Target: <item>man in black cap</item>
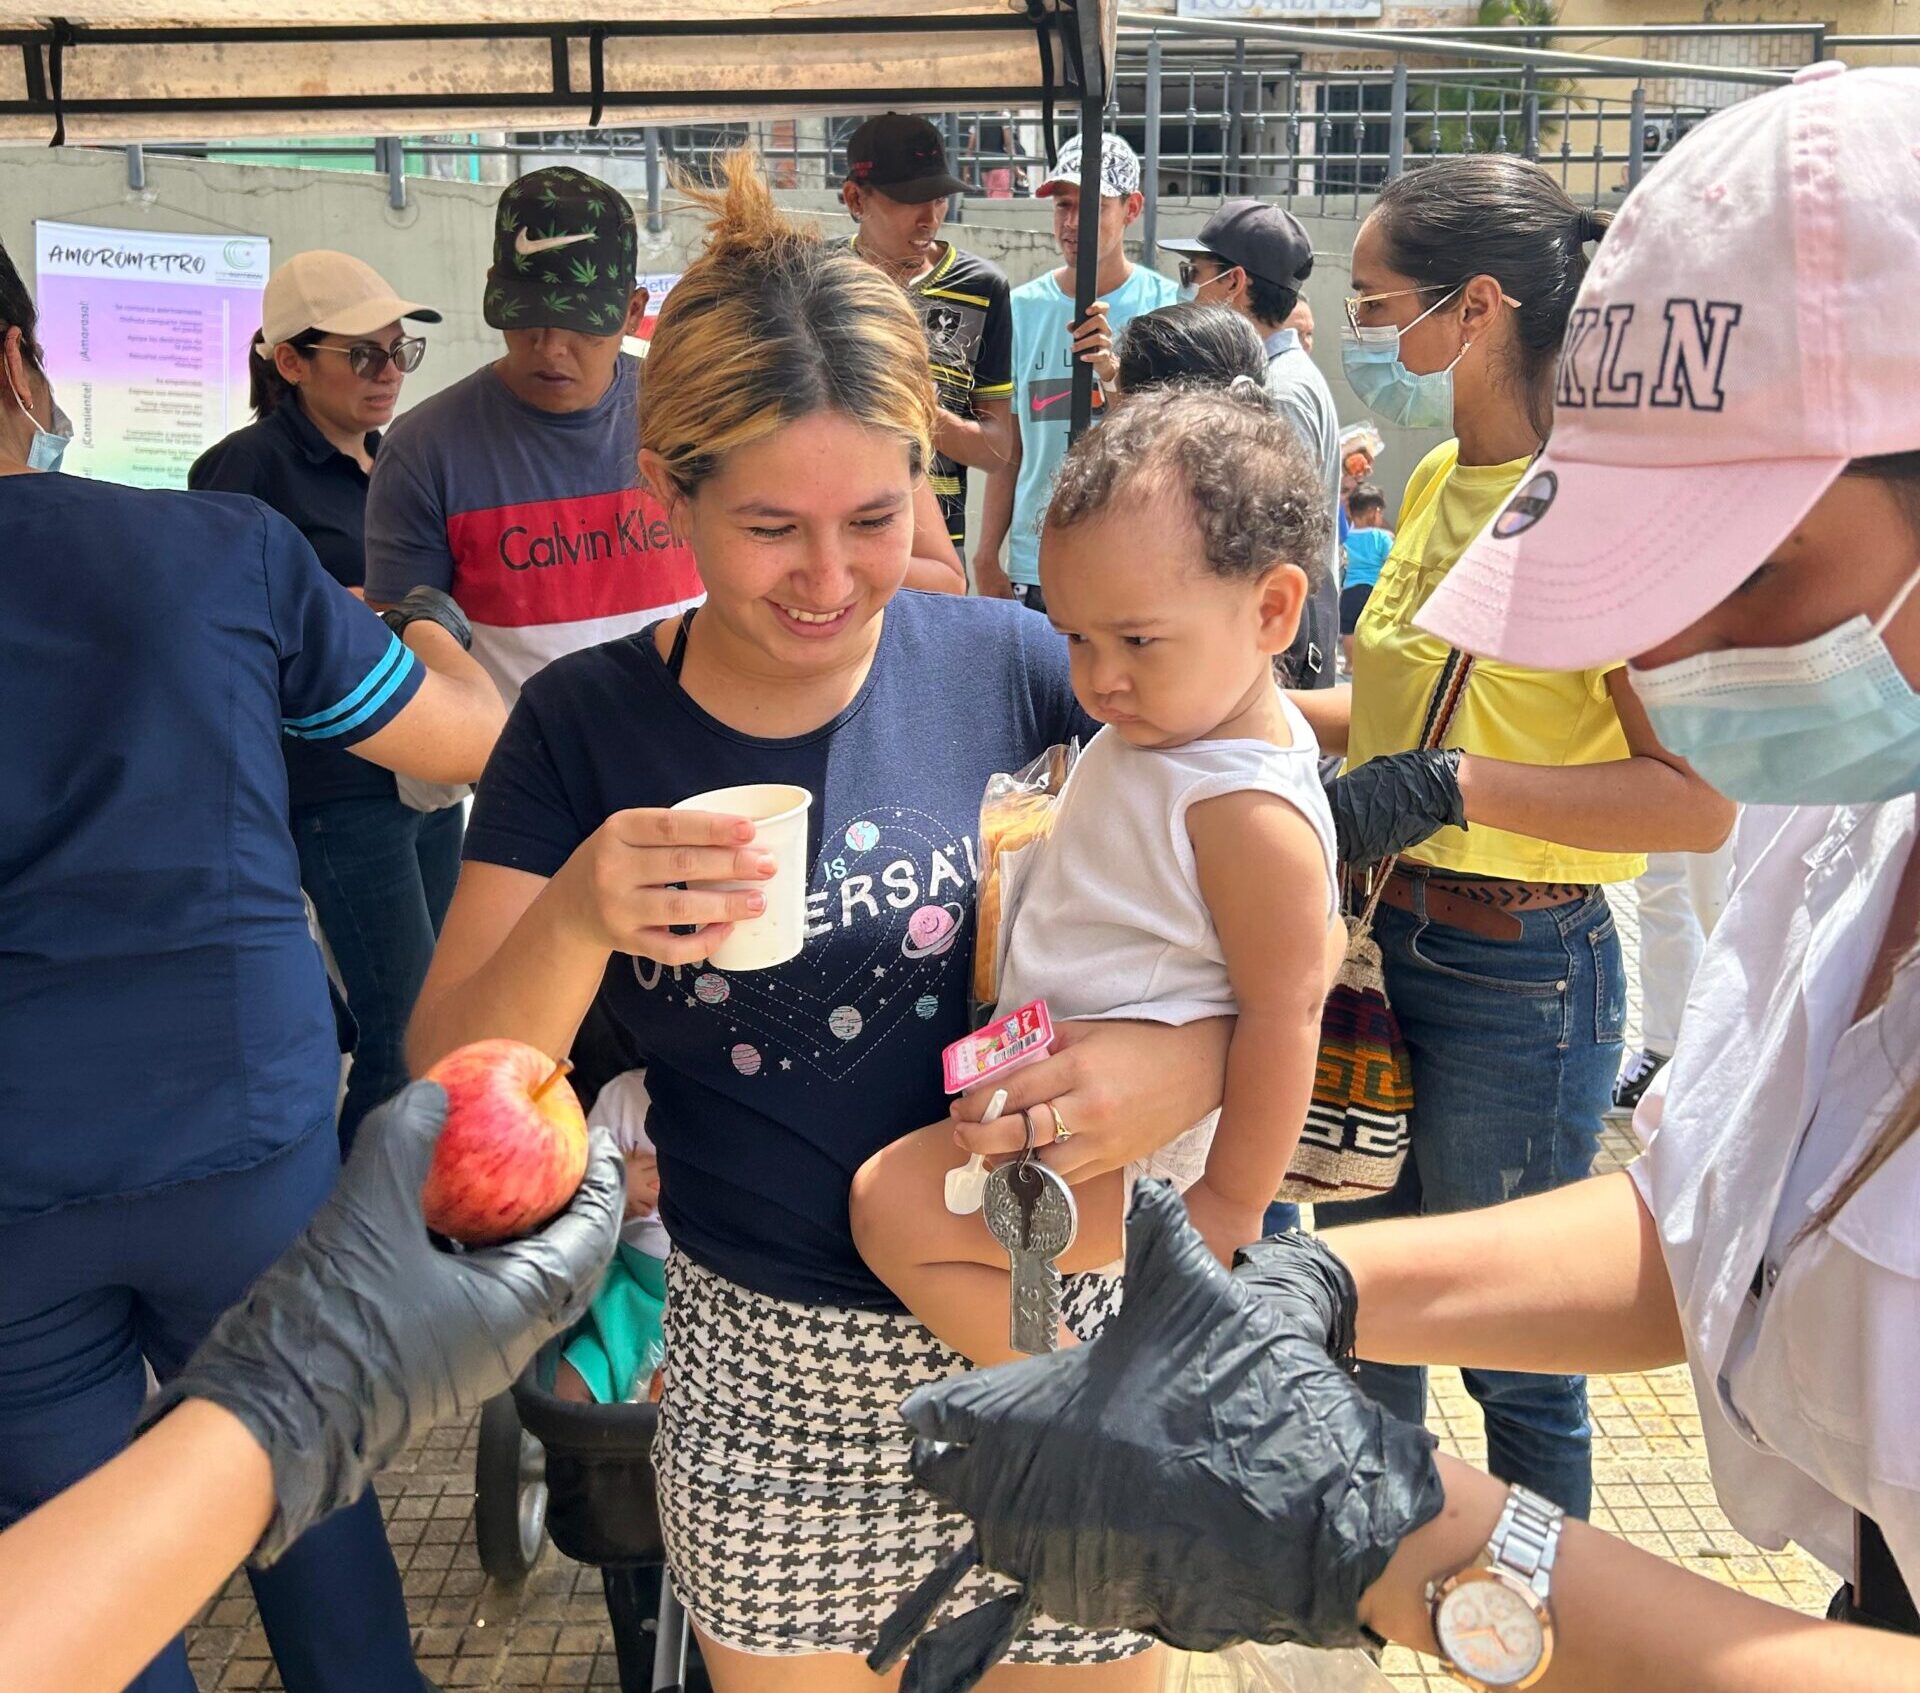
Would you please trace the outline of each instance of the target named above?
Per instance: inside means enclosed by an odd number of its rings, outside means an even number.
[[[418,405],[387,432],[372,476],[366,514],[366,593],[376,603],[396,602],[422,582],[451,594],[471,621],[474,651],[510,705],[528,677],[558,655],[629,634],[700,599],[702,590],[691,550],[672,536],[661,505],[637,486],[638,360],[622,351],[623,337],[638,332],[648,302],[636,285],[637,233],[633,210],[617,189],[569,167],[535,170],[508,186],[500,200],[484,297],[484,319],[505,336],[504,356]]]
[[[1180,278],[1186,297],[1229,306],[1249,319],[1262,338],[1268,358],[1266,389],[1275,409],[1292,423],[1320,473],[1330,512],[1337,510],[1340,496],[1339,423],[1332,392],[1289,319],[1301,302],[1301,290],[1313,267],[1312,244],[1300,223],[1289,212],[1253,199],[1229,200],[1205,222],[1197,239],[1167,239],[1158,245],[1182,255]],[[1290,685],[1301,688],[1330,687],[1335,681],[1341,571],[1338,538],[1330,533],[1328,566],[1315,583],[1288,659]]]
[[[922,319],[929,346],[930,369],[942,403],[934,434],[935,458],[929,475],[955,548],[965,558],[966,467],[997,471],[1007,466],[1012,444],[1012,320],[1007,279],[995,265],[937,237],[949,197],[964,187],[950,172],[939,130],[924,118],[888,113],[863,122],[847,142],[848,172],[841,197],[857,226],[851,250],[899,282]]]

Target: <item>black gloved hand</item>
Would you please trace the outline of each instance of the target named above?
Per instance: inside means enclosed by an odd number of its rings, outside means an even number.
[[[1286,1325],[1301,1334],[1317,1338],[1337,1364],[1350,1365],[1355,1347],[1358,1298],[1355,1282],[1345,1263],[1318,1237],[1293,1228],[1239,1249],[1234,1258],[1233,1275],[1282,1311]]]
[[[355,1499],[419,1428],[472,1408],[510,1386],[543,1342],[583,1313],[616,1244],[624,1207],[624,1162],[607,1131],[595,1129],[585,1179],[567,1209],[535,1236],[499,1247],[457,1255],[432,1244],[422,1217],[420,1194],[448,1105],[438,1084],[417,1082],[365,1118],[339,1184],[304,1232],[218,1323],[142,1419],[149,1424],[188,1397],[213,1401],[239,1417],[271,1458],[277,1506],[253,1560],[268,1565],[315,1521]]]
[[[920,1483],[974,1520],[979,1562],[1023,1584],[1009,1604],[1094,1630],[1137,1629],[1179,1648],[1208,1653],[1242,1640],[1335,1647],[1363,1640],[1357,1604],[1407,1534],[1437,1514],[1445,1501],[1430,1436],[1374,1406],[1327,1354],[1323,1334],[1294,1327],[1284,1306],[1220,1267],[1165,1183],[1142,1183],[1129,1220],[1124,1305],[1096,1340],[1083,1347],[953,1379],[912,1394],[903,1413],[917,1432],[912,1465]],[[1005,1647],[1005,1629],[985,1606],[931,1632],[916,1648],[902,1692],[953,1693],[971,1686]],[[893,1662],[966,1570],[963,1558],[911,1595],[889,1623],[870,1665]]]
[[[1358,866],[1374,863],[1419,844],[1443,827],[1467,828],[1458,778],[1459,749],[1411,750],[1377,758],[1323,784],[1334,818],[1338,859],[1342,864]]]
[[[430,621],[443,628],[470,653],[472,646],[471,625],[463,610],[445,591],[421,583],[409,590],[399,602],[379,614],[396,635],[404,636],[406,626],[415,621]]]

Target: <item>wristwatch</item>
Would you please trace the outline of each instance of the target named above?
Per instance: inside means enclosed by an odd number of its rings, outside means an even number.
[[[1550,1593],[1551,1574],[1564,1521],[1563,1510],[1525,1488],[1513,1486],[1488,1544],[1474,1563],[1441,1581],[1429,1583],[1425,1594],[1442,1662],[1454,1678],[1477,1693],[1532,1687],[1545,1673],[1552,1657],[1555,1635]]]
[[[396,636],[403,636],[407,626],[416,621],[430,621],[441,627],[456,639],[465,650],[472,651],[472,633],[468,619],[455,601],[443,591],[426,585],[416,585],[397,603],[379,614]]]

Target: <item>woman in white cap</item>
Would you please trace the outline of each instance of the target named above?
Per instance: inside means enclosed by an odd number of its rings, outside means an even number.
[[[369,265],[342,251],[316,250],[298,254],[275,270],[264,293],[262,329],[249,354],[254,421],[207,450],[188,475],[191,489],[253,495],[294,522],[337,582],[364,598],[364,520],[369,474],[406,375],[419,367],[427,346],[404,322],[438,323],[440,313],[400,297]],[[285,739],[291,829],[299,852],[301,879],[335,959],[358,1036],[338,1129],[344,1154],[366,1112],[409,1079],[401,1043],[458,873],[463,823],[459,806],[418,811],[401,799],[395,775],[330,745]]]
[[[1920,1515],[1920,657],[1920,360],[1910,318],[1920,255],[1920,72],[1820,67],[1696,130],[1630,199],[1579,294],[1550,448],[1419,617],[1465,650],[1560,670],[1626,655],[1657,732],[1729,796],[1767,807],[1744,823],[1739,883],[1709,946],[1675,1058],[1640,1110],[1648,1152],[1631,1170],[1479,1212],[1271,1239],[1223,1276],[1152,1197],[1136,1217],[1122,1317],[1084,1352],[940,1387],[909,1406],[923,1481],[974,1515],[987,1564],[1024,1580],[1047,1614],[1113,1628],[1152,1614],[1176,1644],[1245,1637],[1341,1644],[1369,1631],[1439,1654],[1469,1687],[1706,1693],[1920,1688]],[[1800,1617],[1663,1563],[1449,1457],[1361,1396],[1330,1356],[1355,1347],[1370,1357],[1532,1370],[1636,1370],[1689,1362],[1719,1500],[1733,1526],[1764,1547],[1796,1541],[1845,1582],[1830,1613],[1867,1629]],[[1204,1353],[1168,1338],[1205,1333]]]

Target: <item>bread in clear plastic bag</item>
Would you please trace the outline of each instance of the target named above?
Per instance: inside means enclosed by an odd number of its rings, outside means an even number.
[[[1008,898],[1008,873],[1013,857],[1045,837],[1052,827],[1060,794],[1080,753],[1079,742],[1056,746],[1018,772],[994,774],[988,781],[980,809],[978,906],[972,988],[974,1003],[983,1015],[995,1007]]]

